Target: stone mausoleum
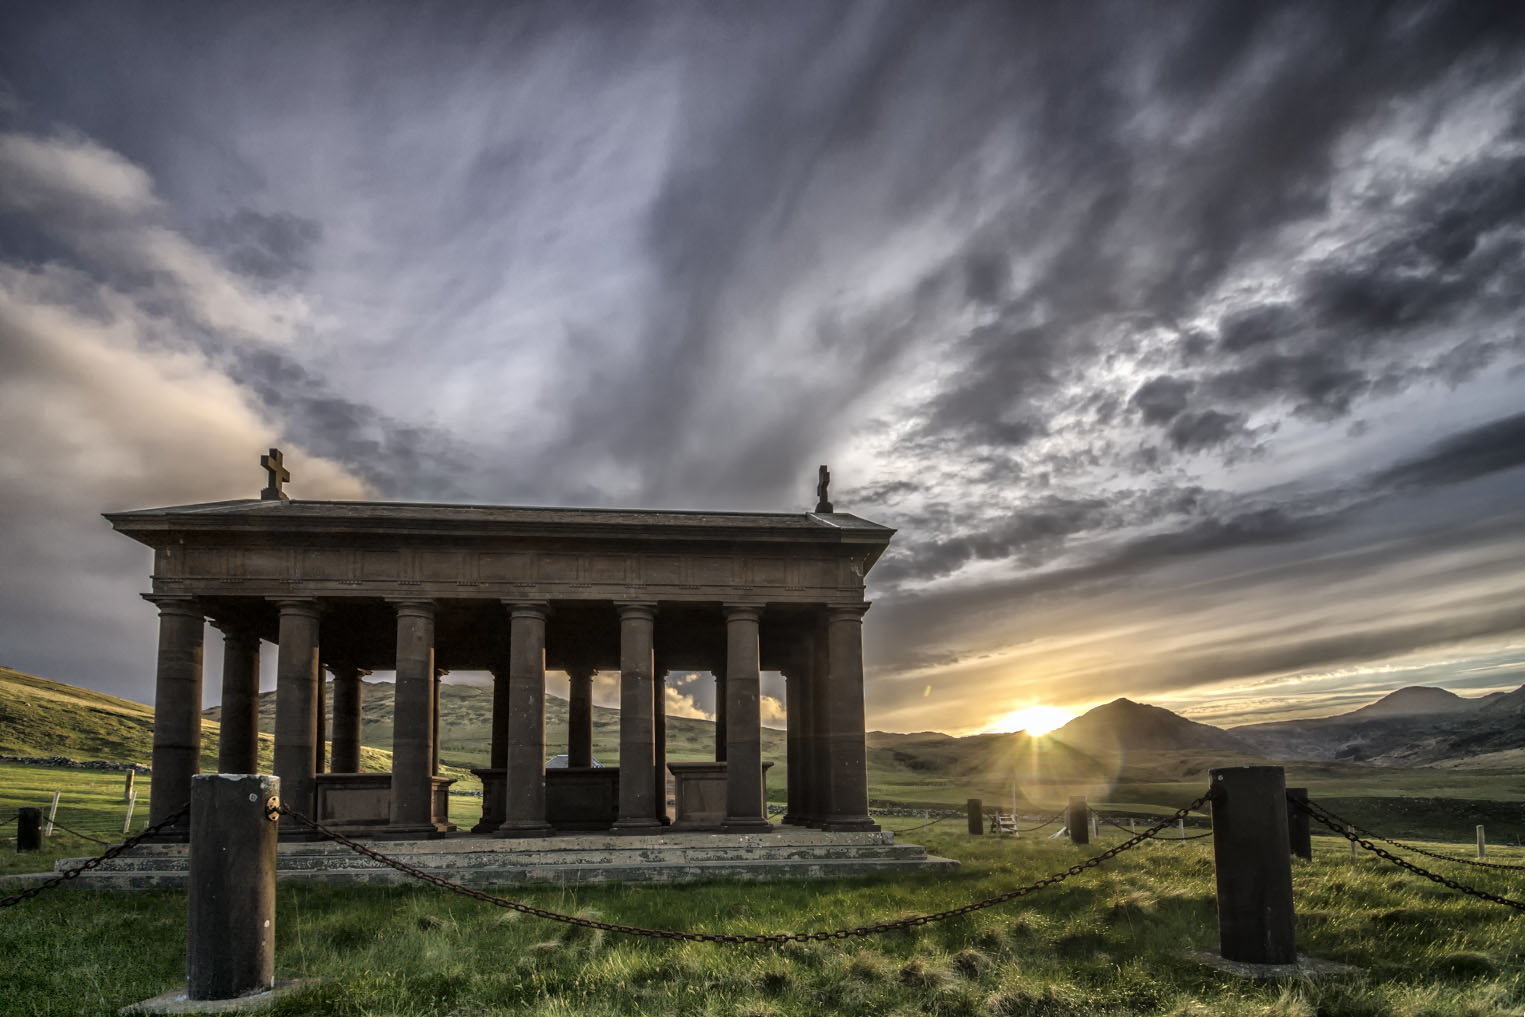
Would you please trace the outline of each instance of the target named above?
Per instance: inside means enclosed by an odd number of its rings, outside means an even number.
[[[150,599],[160,611],[150,820],[157,822],[183,806],[199,765],[204,621],[223,632],[222,736],[218,766],[223,772],[256,773],[259,663],[264,642],[277,648],[277,704],[274,765],[287,804],[347,833],[406,840],[450,833],[448,783],[439,773],[438,682],[447,669],[487,671],[494,679],[490,765],[477,771],[484,784],[483,820],[473,832],[516,838],[594,831],[769,831],[760,736],[759,671],[781,671],[786,681],[787,808],[781,822],[829,831],[876,831],[867,809],[862,634],[865,579],[895,531],[831,507],[822,466],[816,511],[803,513],[696,512],[289,500],[279,451],[262,458],[270,479],[260,498],[109,513],[113,527],[155,550]],[[712,673],[717,683],[718,725],[713,761],[667,762],[664,683],[674,671]],[[396,671],[392,773],[359,773],[362,675]],[[591,680],[598,670],[619,673],[619,766],[593,766]],[[562,669],[571,680],[568,766],[546,768],[546,669]],[[324,670],[332,674],[332,732],[324,732]],[[675,778],[676,811],[668,815],[668,772]]]

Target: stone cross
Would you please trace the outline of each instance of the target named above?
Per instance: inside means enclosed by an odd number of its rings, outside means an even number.
[[[261,500],[290,500],[282,489],[282,484],[291,480],[290,472],[282,465],[282,452],[276,448],[270,448],[268,455],[262,456],[260,461],[268,476],[268,486],[261,491]]]
[[[818,473],[818,483],[817,487],[818,503],[815,509],[815,513],[824,513],[829,514],[834,512],[833,506],[828,499],[828,489],[830,481],[830,473],[827,465],[820,465]]]

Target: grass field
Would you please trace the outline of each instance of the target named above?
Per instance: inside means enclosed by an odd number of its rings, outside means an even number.
[[[1025,899],[916,931],[776,949],[675,944],[569,929],[421,887],[323,887],[283,883],[278,891],[278,975],[330,980],[273,1011],[286,1015],[687,1014],[857,1014],[1310,1015],[1381,1017],[1505,1017],[1525,1010],[1525,915],[1435,886],[1367,854],[1352,859],[1345,841],[1316,836],[1314,861],[1294,863],[1299,942],[1305,953],[1357,966],[1356,973],[1287,984],[1240,982],[1187,959],[1182,951],[1216,947],[1211,840],[1143,845],[1104,866]],[[645,926],[736,932],[822,930],[890,919],[979,900],[1062,869],[1096,850],[1045,839],[969,837],[961,820],[944,820],[907,838],[965,863],[959,872],[935,880],[879,878],[762,884],[716,882],[675,888],[646,886],[516,889],[510,895],[538,906]],[[50,892],[0,914],[0,1015],[103,1014],[177,986],[184,976],[184,896],[174,892],[101,894],[70,889]],[[121,774],[0,766],[0,815],[42,790],[62,785],[81,828],[121,819]],[[1507,896],[1525,897],[1525,876],[1419,859],[1464,882]],[[1525,865],[1525,849],[1496,847],[1492,859]],[[1424,846],[1464,856],[1470,847],[1454,841]],[[884,819],[891,829],[920,827],[924,819]],[[1101,847],[1126,836],[1103,827]]]

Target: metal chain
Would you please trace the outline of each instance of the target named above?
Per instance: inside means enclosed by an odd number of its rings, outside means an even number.
[[[930,827],[945,821],[950,817],[940,816],[927,822],[905,830],[895,831],[896,836],[916,832]]]
[[[100,839],[90,834],[72,829],[56,821],[53,824],[56,828],[65,832],[92,842],[103,845],[110,845],[115,843],[115,841]]]
[[[1060,821],[1063,817],[1063,812],[1049,818],[1031,827],[1025,828],[1017,827],[1018,833],[1025,833],[1036,832],[1051,826]]]
[[[826,931],[745,935],[741,934],[697,933],[666,929],[652,929],[595,920],[535,907],[458,884],[383,854],[323,826],[282,804],[271,813],[288,817],[312,831],[392,869],[450,892],[509,910],[568,925],[644,937],[701,943],[777,945],[792,942],[842,940],[920,927],[987,908],[1023,897],[1081,874],[1144,842],[1210,799],[1210,792],[1164,821],[1111,848],[1074,865],[1022,887],[980,901],[947,910],[870,925]]]
[[[1296,799],[1288,799],[1298,808],[1336,833],[1393,864],[1443,886],[1480,899],[1525,911],[1525,902],[1504,897],[1481,890],[1431,872],[1395,855],[1361,836],[1348,825],[1344,824],[1317,804]]]
[[[189,804],[157,823],[147,827],[138,834],[110,847],[100,855],[87,860],[77,867],[69,869],[38,885],[11,896],[0,899],[0,908],[12,906],[71,880],[109,860],[118,856],[185,818],[189,813]]]
[[[1205,838],[1211,836],[1214,831],[1210,829],[1202,833],[1171,838],[1160,837],[1154,838],[1161,842],[1182,842]],[[1103,813],[1095,812],[1098,817],[1105,822],[1119,829],[1131,834],[1135,831],[1122,825]]]
[[[1434,852],[1381,835],[1357,825],[1341,817],[1320,804],[1319,807],[1325,814],[1349,828],[1376,840],[1380,840],[1407,851],[1445,861],[1485,868],[1514,871],[1525,871],[1525,866],[1489,862],[1452,856]]]

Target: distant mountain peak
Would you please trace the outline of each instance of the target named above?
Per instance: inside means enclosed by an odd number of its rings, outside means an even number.
[[[1480,705],[1478,700],[1464,698],[1446,689],[1426,686],[1408,686],[1391,692],[1375,702],[1351,712],[1339,715],[1337,719],[1362,720],[1388,717],[1427,716],[1460,713],[1476,709]]]
[[[1246,747],[1237,737],[1216,727],[1189,720],[1167,709],[1120,698],[1096,707],[1051,733],[1050,737],[1067,744],[1099,749],[1148,750],[1212,749],[1243,752]]]

